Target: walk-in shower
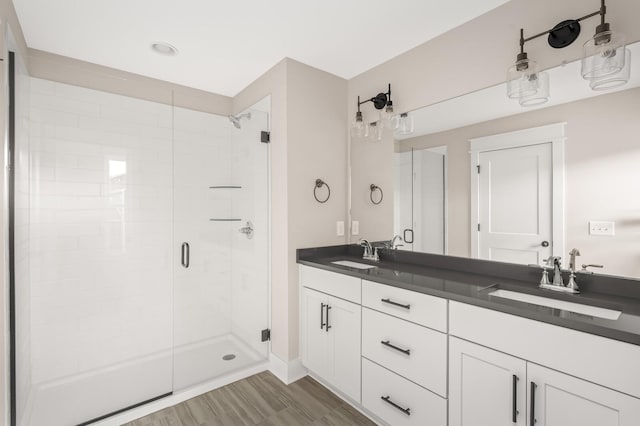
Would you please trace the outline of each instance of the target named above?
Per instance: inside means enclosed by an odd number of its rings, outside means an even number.
[[[234,123],[226,117],[29,77],[23,67],[18,67],[15,88],[16,133],[15,194],[15,299],[13,388],[15,425],[49,426],[82,424],[141,403],[169,395],[266,360],[269,342],[262,342],[262,330],[269,328],[268,237],[268,144],[260,142],[260,132],[268,130],[268,110],[252,109],[241,114]]]

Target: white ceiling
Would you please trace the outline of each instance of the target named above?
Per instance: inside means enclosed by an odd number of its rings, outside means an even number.
[[[229,96],[233,96],[282,59],[288,57],[348,79],[365,71],[509,1],[498,0],[226,0],[13,0],[29,47]],[[160,56],[150,50],[150,44],[157,41],[167,42],[177,47],[180,53],[174,57]]]

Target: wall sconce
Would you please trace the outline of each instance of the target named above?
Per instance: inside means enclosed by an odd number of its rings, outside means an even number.
[[[624,37],[611,31],[609,24],[605,22],[606,12],[605,0],[601,0],[601,6],[599,10],[577,19],[565,20],[549,30],[524,39],[524,30],[520,29],[520,52],[517,56],[516,63],[507,70],[507,96],[512,99],[518,99],[521,106],[525,107],[543,104],[549,100],[550,94],[548,73],[540,72],[536,62],[529,59],[527,54],[524,50],[525,43],[548,34],[548,44],[554,48],[563,48],[572,44],[579,37],[581,29],[580,21],[599,15],[602,21],[597,27],[594,37],[584,44],[581,74],[583,78],[590,81],[590,87],[594,90],[604,90],[613,88],[627,83],[630,77],[630,51],[626,49]]]
[[[411,135],[414,131],[414,122],[413,115],[408,115],[410,114],[405,112],[400,114],[401,115],[396,116],[397,123],[394,127],[395,129],[395,134],[400,135]]]
[[[358,96],[357,106],[357,110],[355,118],[351,125],[351,134],[353,138],[363,138],[373,141],[382,139],[382,132],[384,128],[393,128],[393,103],[391,99],[391,85],[389,84],[387,93],[382,92],[371,98],[363,101],[360,100],[360,96]],[[377,110],[381,110],[378,120],[370,123],[365,123],[360,108],[361,105],[371,101]]]

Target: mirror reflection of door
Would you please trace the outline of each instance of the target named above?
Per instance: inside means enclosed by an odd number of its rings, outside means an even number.
[[[482,138],[484,147],[474,152],[472,147],[472,181],[472,197],[477,201],[475,214],[471,217],[477,219],[477,229],[471,231],[476,234],[476,244],[475,257],[483,259],[520,264],[543,264],[550,256],[563,251],[555,245],[561,245],[561,238],[554,245],[554,160],[554,145],[551,139],[540,139],[537,135],[540,128]]]
[[[404,240],[400,249],[437,254],[446,254],[446,231],[445,220],[446,196],[445,183],[446,147],[439,147],[403,152],[396,152],[394,162],[394,198],[394,234],[402,236]]]

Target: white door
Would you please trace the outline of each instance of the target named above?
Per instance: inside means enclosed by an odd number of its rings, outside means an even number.
[[[360,402],[361,352],[361,306],[335,297],[330,297],[325,319],[327,323],[329,343],[328,342],[331,376],[327,378],[334,386],[356,401]]]
[[[481,152],[478,155],[479,174],[478,179],[478,257],[482,259],[523,264],[540,264],[552,254],[552,220],[553,216],[552,143],[544,143],[535,145]]]
[[[306,288],[303,288],[302,301],[303,305],[302,312],[303,331],[302,336],[302,362],[305,367],[324,378],[328,378],[329,370],[328,333],[326,330],[326,307],[328,303],[328,296],[322,293]]]
[[[449,426],[524,426],[526,421],[526,361],[471,343],[455,338],[450,338],[449,353],[450,358],[449,369],[450,380],[449,387]]]
[[[529,405],[528,426],[636,426],[640,424],[640,400],[598,385],[530,363],[527,364],[528,378],[527,388]]]

